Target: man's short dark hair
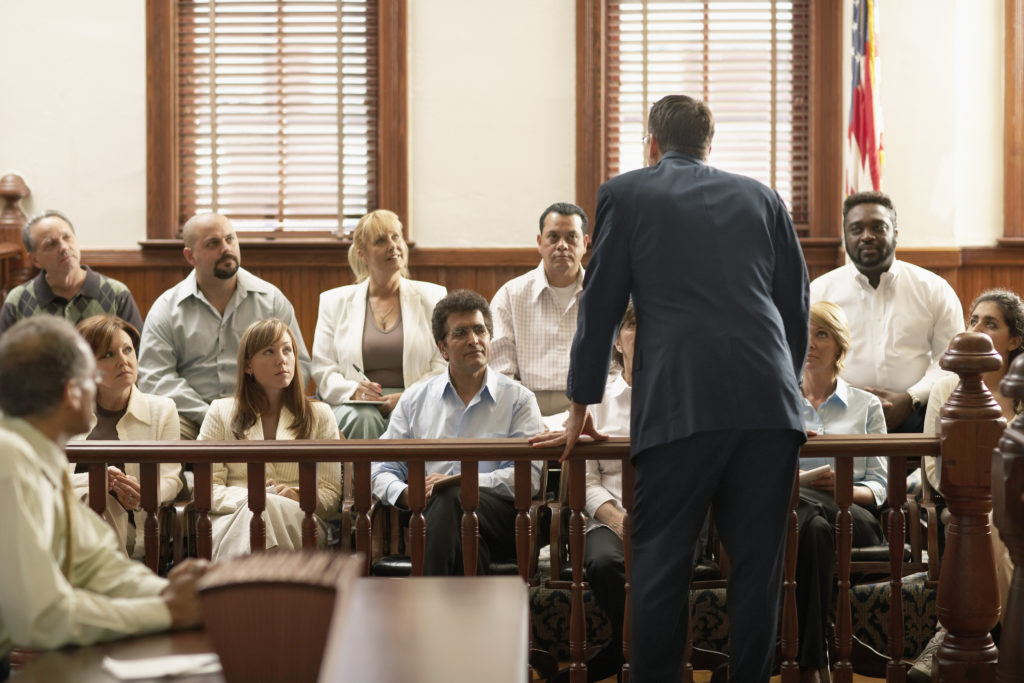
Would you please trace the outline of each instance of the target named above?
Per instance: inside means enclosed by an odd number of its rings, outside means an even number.
[[[84,379],[87,359],[84,354],[84,343],[72,325],[62,318],[49,315],[40,315],[21,320],[0,336],[0,410],[12,417],[26,417],[47,415],[60,405],[67,382],[73,379]]]
[[[676,151],[703,160],[707,157],[714,134],[714,119],[710,108],[702,101],[683,95],[669,95],[656,102],[650,109],[648,121],[648,131],[657,142],[662,153]]]
[[[31,236],[31,229],[35,224],[44,219],[51,217],[57,217],[66,222],[73,233],[75,232],[73,225],[66,215],[59,211],[50,209],[31,216],[26,222],[22,228],[21,235],[24,247],[28,253],[33,253],[35,246],[32,241]]]
[[[890,214],[892,226],[894,230],[897,228],[897,213],[893,202],[890,196],[882,192],[874,191],[865,191],[850,195],[844,200],[842,210],[843,224],[845,227],[848,212],[854,207],[863,204],[875,204],[883,206],[887,208]]]
[[[448,294],[437,303],[432,314],[432,332],[436,342],[442,342],[447,337],[447,321],[450,314],[455,313],[469,313],[477,310],[481,312],[489,335],[493,338],[493,324],[492,317],[487,300],[477,292],[470,290],[463,289],[454,291]]]
[[[545,220],[549,214],[555,213],[567,216],[575,215],[581,217],[581,230],[584,235],[587,233],[588,221],[587,217],[582,208],[574,204],[565,202],[556,202],[547,207],[541,215],[539,221],[540,233],[543,234]]]

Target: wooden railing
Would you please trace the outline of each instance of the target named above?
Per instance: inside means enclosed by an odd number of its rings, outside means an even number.
[[[1010,601],[1011,608],[1003,623],[1004,656],[999,681],[1022,680],[1021,646],[1024,585],[1021,574],[1024,531],[1024,418],[1019,419],[1002,437],[1003,454],[992,451],[1005,427],[997,406],[981,381],[981,374],[991,368],[994,353],[987,336],[966,334],[956,339],[945,364],[961,376],[961,383],[942,411],[942,438],[919,435],[825,435],[809,440],[801,456],[836,458],[838,590],[836,681],[851,681],[850,557],[852,538],[853,457],[871,455],[887,458],[890,472],[905,473],[907,457],[943,454],[943,488],[951,515],[937,598],[938,615],[949,632],[936,660],[943,680],[994,681],[998,656],[989,634],[1000,616],[988,521],[994,488],[998,506],[995,517],[1017,563]],[[157,467],[160,462],[193,463],[199,556],[211,555],[211,462],[249,462],[249,504],[255,515],[250,539],[255,550],[264,547],[261,514],[265,503],[264,462],[298,462],[300,470],[300,504],[307,517],[302,529],[304,545],[315,546],[316,462],[353,462],[356,548],[366,556],[365,574],[369,569],[371,530],[370,463],[408,461],[412,573],[421,574],[426,537],[423,513],[425,500],[424,467],[429,460],[462,461],[462,500],[465,513],[461,528],[465,574],[475,575],[478,537],[475,511],[478,498],[477,463],[484,459],[516,462],[516,540],[520,575],[527,580],[531,529],[529,521],[531,461],[551,453],[538,451],[519,439],[464,440],[236,442],[120,442],[78,441],[68,445],[69,459],[90,464],[90,500],[99,513],[105,504],[105,466],[111,462],[141,462],[142,507],[149,512],[144,533],[148,566],[157,565]],[[580,445],[572,456],[569,490],[572,571],[570,635],[571,681],[586,681],[582,567],[585,487],[583,460],[622,459],[627,598],[623,648],[629,653],[629,513],[632,508],[632,470],[627,439],[612,439],[605,443]],[[903,613],[902,596],[906,487],[905,477],[892,475],[887,483],[890,509],[888,530],[891,597],[887,681],[905,681],[903,654]],[[787,545],[782,628],[782,681],[798,681],[795,591],[796,519],[792,516]],[[1024,360],[1004,382],[1004,392],[1024,400]],[[998,465],[989,478],[993,458]]]

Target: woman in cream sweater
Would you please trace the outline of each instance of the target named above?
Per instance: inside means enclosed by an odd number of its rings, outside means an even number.
[[[214,400],[201,428],[199,440],[245,440],[338,439],[340,434],[328,405],[307,398],[302,390],[305,384],[296,361],[296,343],[288,326],[276,318],[255,322],[244,333],[239,347],[237,385],[234,397]],[[252,514],[248,506],[247,463],[215,463],[212,469],[213,561],[250,553],[249,531]],[[264,518],[266,526],[266,548],[300,549],[302,545],[301,528],[305,514],[299,506],[299,474],[298,463],[267,463],[265,473],[267,491]],[[320,545],[325,542],[324,521],[338,515],[341,490],[340,463],[322,463],[318,466],[316,519],[318,523]]]

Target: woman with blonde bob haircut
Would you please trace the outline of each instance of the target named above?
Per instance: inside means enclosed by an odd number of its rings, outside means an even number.
[[[84,319],[78,323],[77,330],[89,345],[95,356],[99,376],[90,431],[78,437],[91,440],[179,440],[178,416],[174,402],[168,398],[141,393],[135,385],[138,377],[137,353],[140,337],[139,331],[129,322],[111,315],[99,315]],[[109,492],[104,518],[112,525],[128,555],[138,557],[143,554],[144,546],[142,535],[145,527],[146,513],[140,509],[139,465],[135,462],[108,466],[107,488]],[[183,487],[180,463],[164,463],[159,466],[158,504],[172,502]],[[69,465],[76,494],[83,500],[88,500],[88,465]],[[134,514],[134,524],[129,518],[129,511]]]
[[[430,321],[434,306],[447,292],[439,285],[408,279],[408,247],[402,235],[402,224],[394,212],[379,209],[361,217],[354,232],[347,257],[357,283],[329,290],[321,294],[313,347],[312,374],[321,398],[332,406],[339,428],[347,438],[378,438],[385,430],[389,416],[404,389],[444,370],[446,364],[433,340]]]
[[[339,435],[333,414],[326,404],[306,398],[303,391],[305,383],[296,359],[296,341],[289,327],[279,320],[273,318],[253,323],[243,334],[239,347],[236,391],[233,397],[214,400],[200,430],[199,440],[247,440],[338,439]],[[252,514],[248,506],[247,463],[215,463],[212,468],[213,494],[213,560],[224,559],[250,552],[249,531]],[[267,492],[263,517],[266,524],[266,545],[268,549],[302,549],[301,527],[305,514],[299,506],[299,478],[298,463],[267,463],[265,473]],[[318,523],[320,545],[325,542],[325,520],[338,516],[341,488],[340,463],[322,463],[318,466],[316,519]]]
[[[801,458],[800,462],[801,473],[827,466],[826,470],[800,486],[800,501],[797,508],[799,527],[797,567],[797,609],[799,628],[799,663],[802,681],[821,681],[821,671],[827,671],[826,633],[833,600],[833,577],[835,565],[834,523],[839,509],[835,501],[834,458]],[[887,432],[880,398],[870,393],[851,386],[838,376],[850,347],[851,337],[847,318],[840,307],[830,302],[817,302],[810,307],[809,344],[802,380],[804,426],[810,436],[821,434],[866,434]],[[860,547],[880,544],[884,540],[879,522],[874,513],[886,500],[887,465],[883,457],[854,457],[853,502],[849,509],[853,520],[853,546]]]

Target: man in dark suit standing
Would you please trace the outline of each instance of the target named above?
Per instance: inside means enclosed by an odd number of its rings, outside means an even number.
[[[803,256],[786,207],[776,192],[751,179],[720,171],[705,164],[714,130],[712,114],[704,103],[685,96],[667,96],[652,106],[649,116],[649,166],[609,180],[599,189],[594,251],[585,280],[566,391],[572,403],[565,433],[567,455],[581,433],[595,434],[585,406],[602,401],[613,339],[630,294],[634,301],[637,323],[631,427],[632,457],[636,472],[632,530],[632,596],[631,681],[679,681],[686,639],[688,592],[695,541],[709,505],[731,561],[728,592],[732,681],[768,681],[779,607],[787,511],[804,434],[801,420],[799,380],[806,353],[808,330],[808,279]]]

